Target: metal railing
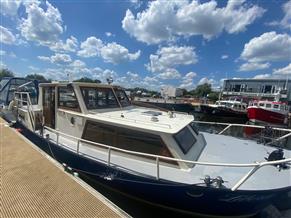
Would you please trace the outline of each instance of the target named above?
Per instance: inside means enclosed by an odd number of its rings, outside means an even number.
[[[146,157],[147,158],[152,158],[156,160],[156,179],[159,180],[160,178],[160,162],[161,160],[178,162],[187,164],[207,166],[226,167],[253,167],[250,171],[241,178],[239,180],[230,190],[235,191],[251,177],[256,171],[265,166],[278,165],[291,162],[291,158],[275,161],[271,161],[257,162],[246,164],[219,163],[204,162],[184,160],[180,159],[156,155],[133,151],[121,149],[116,147],[110,146],[104,144],[98,143],[83,139],[63,133],[57,130],[55,130],[49,127],[45,126],[44,128],[56,134],[57,138],[56,140],[56,144],[59,145],[59,136],[61,135],[73,139],[77,140],[77,147],[75,152],[80,155],[80,142],[83,142],[89,144],[95,145],[103,148],[108,149],[107,165],[111,165],[111,160],[112,150],[127,154]],[[82,153],[83,156],[87,154]],[[87,155],[91,157],[91,155]],[[98,160],[97,158],[94,159]]]
[[[29,92],[14,92],[14,98],[16,101],[16,105],[18,111],[19,107],[27,106],[27,109],[30,120],[33,130],[35,130],[35,115],[33,111],[33,108]],[[25,104],[25,105],[23,104],[24,102]],[[25,99],[27,100],[24,100]]]
[[[229,129],[232,127],[246,127],[260,129],[262,130],[266,128],[266,126],[262,126],[246,124],[242,124],[224,123],[217,122],[199,121],[193,121],[193,123],[202,124],[211,124],[212,126],[217,125],[225,126],[225,128],[224,128],[217,133],[218,134],[220,135],[224,133]],[[265,143],[265,145],[269,145],[275,142],[278,142],[291,136],[291,129],[282,128],[276,127],[272,127],[272,130],[280,131],[282,132],[286,132],[286,134],[274,139],[271,141],[267,143]]]

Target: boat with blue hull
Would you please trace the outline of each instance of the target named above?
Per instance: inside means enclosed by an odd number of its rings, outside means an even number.
[[[291,188],[282,188],[281,190],[257,191],[238,191],[234,192],[229,189],[221,189],[214,187],[200,186],[205,183],[187,185],[166,180],[158,180],[154,177],[144,177],[144,175],[134,175],[125,171],[120,170],[113,166],[108,166],[107,163],[101,163],[93,160],[89,157],[83,155],[79,155],[74,152],[55,144],[44,138],[40,138],[39,135],[27,130],[23,125],[17,124],[15,127],[22,129],[21,133],[28,138],[48,154],[59,162],[64,163],[72,168],[73,171],[77,172],[81,175],[85,175],[93,180],[130,197],[147,203],[188,214],[210,216],[219,216],[246,217],[254,215],[262,209],[275,202],[279,198],[286,196],[291,192]]]
[[[15,93],[17,120],[16,127],[21,129],[23,134],[51,156],[71,169],[117,191],[142,201],[162,207],[186,213],[213,216],[219,216],[244,217],[253,215],[261,211],[265,207],[276,202],[278,205],[290,197],[291,191],[290,171],[291,151],[257,143],[249,140],[244,140],[229,136],[204,132],[199,132],[193,123],[193,116],[138,107],[130,105],[125,92],[120,87],[108,85],[77,83],[56,83],[52,84],[41,84],[38,105],[21,105],[22,94],[29,98],[28,93]]]

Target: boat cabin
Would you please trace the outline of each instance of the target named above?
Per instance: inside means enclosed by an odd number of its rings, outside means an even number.
[[[39,91],[38,112],[36,112],[36,120],[42,120],[44,126],[78,138],[126,150],[187,160],[197,160],[205,145],[205,141],[203,137],[191,123],[194,119],[192,115],[188,115],[180,113],[166,112],[148,108],[139,107],[132,105],[123,89],[118,86],[90,83],[75,82],[71,83],[43,83],[39,85]],[[189,168],[186,163],[169,162],[166,164],[172,164],[182,168]]]
[[[232,109],[238,111],[246,111],[247,109],[247,103],[243,102],[242,99],[230,98],[231,99],[223,100],[216,101],[215,105],[219,107],[224,107]]]
[[[5,77],[1,79],[0,84],[0,105],[2,105],[2,107],[7,107],[14,97],[14,93],[17,91],[21,91],[30,93],[30,96],[33,104],[36,104],[38,95],[38,83],[36,80],[32,80],[23,78],[15,77]]]
[[[261,101],[251,101],[249,104],[250,107],[255,107],[267,109],[275,111],[280,111],[287,114],[289,111],[289,107],[286,103],[282,102],[278,102],[278,101],[275,102],[271,101],[263,100]]]

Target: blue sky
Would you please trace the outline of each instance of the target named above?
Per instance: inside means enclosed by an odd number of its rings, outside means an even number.
[[[248,0],[210,1],[206,0],[152,1],[124,0],[47,1],[1,0],[0,54],[1,58],[1,67],[9,68],[19,76],[35,73],[43,75],[54,80],[67,80],[69,75],[74,79],[85,76],[104,81],[111,75],[114,79],[114,83],[127,87],[144,87],[158,91],[163,85],[171,85],[182,88],[191,89],[202,83],[211,83],[213,87],[219,87],[223,78],[270,78],[277,77],[286,78],[291,75],[291,1],[267,0],[246,1]]]

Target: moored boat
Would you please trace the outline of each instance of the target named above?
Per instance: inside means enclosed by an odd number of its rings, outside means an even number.
[[[140,106],[149,107],[153,108],[158,109],[169,111],[174,111],[181,112],[190,113],[194,111],[194,107],[191,104],[180,99],[171,99],[155,98],[139,97],[135,97],[133,100],[133,104]]]
[[[247,120],[247,103],[243,102],[243,100],[238,98],[228,98],[230,99],[216,101],[215,104],[203,104],[200,106],[201,110],[201,112],[211,116],[224,117],[238,118],[240,119]]]
[[[29,93],[16,91],[15,96],[18,125],[23,128],[22,133],[59,162],[64,163],[78,173],[83,174],[104,185],[142,201],[170,209],[192,214],[200,214],[214,216],[249,216],[255,214],[278,199],[286,199],[291,192],[290,169],[288,165],[291,160],[291,150],[279,150],[273,147],[248,140],[244,140],[230,136],[200,132],[193,124],[193,116],[170,111],[168,112],[140,107],[132,106],[123,89],[117,86],[73,82],[75,83],[60,83],[40,84],[40,94],[38,104],[34,105],[23,104],[24,97],[29,98]]]
[[[288,122],[288,118],[289,108],[287,104],[283,102],[277,101],[272,101],[262,100],[258,101],[251,101],[247,110],[248,112],[248,117],[250,121],[256,123],[260,123],[274,125],[284,125],[286,126]]]

